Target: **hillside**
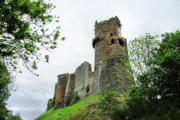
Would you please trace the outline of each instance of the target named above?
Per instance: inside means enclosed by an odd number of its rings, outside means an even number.
[[[101,95],[95,95],[97,96],[93,96],[86,98],[85,98],[75,104],[72,105],[64,108],[60,108],[55,110],[51,109],[48,111],[44,113],[35,119],[36,120],[59,120],[58,117],[59,114],[61,114],[61,120],[102,120],[106,119],[107,120],[112,120],[108,117],[103,116],[103,117],[99,115],[100,111],[97,107],[96,108],[98,102],[100,101],[101,97]]]

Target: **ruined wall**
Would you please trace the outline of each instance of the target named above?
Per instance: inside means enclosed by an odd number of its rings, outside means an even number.
[[[55,98],[54,104],[54,108],[57,108],[64,105],[65,94],[67,82],[68,80],[69,74],[68,73],[66,74],[62,74],[58,76],[58,83],[56,85],[55,90],[55,94],[54,98]]]
[[[78,94],[83,96],[84,95],[88,92],[90,91],[86,91],[89,86],[90,88],[90,80],[93,73],[92,74],[91,64],[87,63],[89,62],[85,62],[83,63],[76,69],[75,74],[75,87],[74,92],[77,92]]]
[[[75,74],[70,74],[68,78],[68,79],[66,87],[65,96],[64,106],[68,106],[69,105],[72,98],[73,92],[74,92],[75,82]]]
[[[58,76],[58,83],[56,84],[55,91],[55,101],[54,108],[62,107],[65,106],[69,105],[71,100],[73,96],[73,93],[79,93],[77,94],[81,96],[88,95],[92,95],[96,93],[96,89],[95,82],[96,78],[94,74],[94,72],[92,72],[91,66],[92,65],[87,62],[84,62],[79,66],[73,74],[63,74]]]

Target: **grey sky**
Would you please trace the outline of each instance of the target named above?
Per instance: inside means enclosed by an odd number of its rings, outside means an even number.
[[[39,115],[45,111],[48,99],[53,97],[54,91],[54,87],[57,80],[57,75],[63,73],[74,72],[77,66],[79,66],[82,62],[87,61],[93,64],[94,60],[94,51],[92,47],[92,40],[94,36],[94,24],[97,19],[99,21],[108,19],[111,17],[118,16],[122,24],[122,35],[130,41],[130,40],[143,34],[147,32],[154,34],[160,34],[166,32],[171,32],[176,30],[180,28],[180,0],[51,0],[56,4],[56,8],[52,13],[60,16],[61,34],[67,38],[64,42],[60,41],[57,49],[51,53],[50,64],[42,63],[39,64],[39,68],[37,72],[41,75],[37,78],[27,71],[23,69],[23,74],[16,76],[16,85],[18,88],[16,92],[12,92],[12,95],[9,100],[8,103],[9,108],[16,112],[20,113],[24,120],[31,120]]]

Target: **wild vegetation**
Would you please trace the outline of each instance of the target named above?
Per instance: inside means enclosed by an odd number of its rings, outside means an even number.
[[[62,120],[73,120],[71,119],[81,120],[82,118],[86,119],[85,118],[91,119],[95,119],[96,118],[97,120],[99,116],[100,119],[100,117],[97,112],[98,110],[97,108],[96,110],[96,105],[101,98],[101,96],[99,95],[95,96],[92,96],[88,98],[83,99],[75,104],[71,105],[67,107],[61,108],[54,110],[53,109],[53,108],[49,110],[43,114],[41,115],[37,118],[34,120],[59,120],[59,115],[60,115]],[[93,118],[94,116],[95,118]]]
[[[34,71],[37,67],[37,63],[43,58],[47,63],[50,57],[47,55],[42,55],[42,50],[46,50],[55,49],[57,45],[57,40],[59,36],[59,31],[60,27],[57,26],[53,29],[48,29],[47,25],[50,23],[58,23],[58,17],[51,15],[51,11],[55,6],[52,4],[44,2],[44,0],[1,0],[0,3],[0,120],[8,119],[9,114],[10,114],[6,107],[6,102],[10,94],[10,90],[8,85],[12,82],[11,77],[13,73],[22,72],[18,68],[19,64],[21,64],[31,72],[36,75]]]

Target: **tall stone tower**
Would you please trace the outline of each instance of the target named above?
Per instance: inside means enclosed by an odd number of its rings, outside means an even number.
[[[122,37],[121,32],[121,25],[122,27],[120,20],[116,17],[114,17],[104,21],[98,22],[96,20],[95,27],[95,37],[93,40],[92,44],[95,50],[95,71],[97,78],[96,84],[97,86],[97,92],[99,93],[101,88],[103,88],[107,85],[105,84],[110,84],[113,89],[116,90],[120,90],[125,89],[122,87],[121,80],[122,78],[123,80],[124,86],[128,86],[130,84],[128,80],[125,80],[126,72],[125,74],[126,71],[122,70],[127,68],[124,68],[124,62],[128,62],[127,44],[126,39]],[[130,73],[131,75],[133,74],[131,73]]]

